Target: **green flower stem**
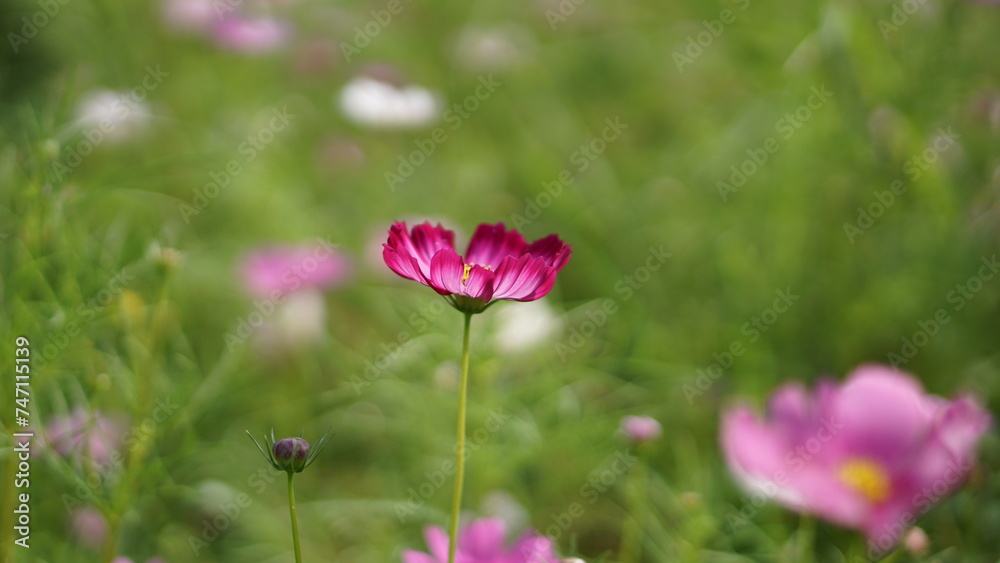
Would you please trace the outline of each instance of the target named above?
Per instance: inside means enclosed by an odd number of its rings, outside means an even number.
[[[469,362],[469,351],[470,329],[472,313],[465,312],[463,346],[461,365],[461,378],[460,382],[457,430],[456,459],[456,471],[451,513],[449,536],[449,548],[448,563],[454,563],[457,544],[458,525],[462,494],[464,475],[465,445],[466,431],[466,411]]]
[[[290,471],[288,473],[288,491],[290,515],[293,539],[295,558],[296,563],[302,563],[300,544],[294,494],[293,482],[294,472]]]

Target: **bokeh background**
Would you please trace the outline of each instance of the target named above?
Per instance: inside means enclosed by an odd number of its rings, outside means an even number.
[[[536,304],[501,303],[473,320],[469,430],[473,437],[464,504],[469,516],[504,516],[512,534],[531,526],[555,538],[563,555],[616,562],[625,526],[641,521],[643,561],[793,561],[799,516],[771,504],[760,506],[734,486],[716,444],[720,411],[737,399],[758,404],[783,381],[842,377],[858,364],[893,360],[938,395],[975,392],[994,413],[1000,397],[997,312],[1000,282],[991,268],[1000,240],[1000,64],[996,49],[1000,5],[953,0],[608,2],[601,0],[534,0],[530,2],[255,0],[174,1],[6,0],[2,5],[0,191],[4,460],[2,553],[12,561],[147,561],[292,561],[283,476],[270,469],[244,433],[335,437],[316,463],[295,481],[306,561],[397,562],[404,548],[424,548],[423,526],[446,524],[452,485],[435,474],[452,456],[461,317],[428,288],[397,278],[381,263],[379,248],[393,219],[442,221],[463,245],[478,223],[504,221],[532,239],[557,232],[575,251],[551,295]],[[1000,443],[990,434],[968,486],[919,520],[932,542],[927,561],[996,561],[1000,550]],[[240,265],[253,250],[280,244],[318,248],[321,240],[351,260],[350,275],[296,311],[272,311],[245,288]],[[32,356],[31,550],[13,547],[13,363],[16,336],[29,338]],[[817,561],[856,561],[867,552],[859,535],[820,523],[816,533]],[[653,415],[664,429],[661,439],[635,450],[617,431],[621,417]],[[61,423],[81,435],[75,453],[61,455],[41,439]],[[649,476],[648,490],[636,491],[628,475],[641,466]],[[634,455],[639,460],[620,473],[613,461]]]

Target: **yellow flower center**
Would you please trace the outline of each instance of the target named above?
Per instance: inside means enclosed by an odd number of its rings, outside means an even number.
[[[476,264],[464,264],[464,270],[461,282],[465,286],[470,275],[471,269]],[[483,266],[484,269],[489,270],[491,269],[490,266]]]
[[[873,503],[879,503],[887,499],[891,490],[890,477],[878,463],[862,458],[856,458],[848,461],[840,467],[838,474],[841,481],[862,495],[869,501]]]

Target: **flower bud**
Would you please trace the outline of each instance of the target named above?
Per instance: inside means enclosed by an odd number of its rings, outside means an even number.
[[[926,554],[930,546],[930,541],[925,531],[919,527],[913,527],[905,535],[903,539],[903,546],[909,553],[915,556],[921,556]]]
[[[310,448],[309,444],[305,439],[297,437],[292,437],[279,440],[274,443],[273,449],[274,459],[281,470],[299,472],[303,470],[306,464]]]
[[[627,416],[622,419],[620,429],[623,435],[635,444],[639,444],[652,441],[658,438],[662,432],[662,428],[659,422],[650,417],[644,416]]]

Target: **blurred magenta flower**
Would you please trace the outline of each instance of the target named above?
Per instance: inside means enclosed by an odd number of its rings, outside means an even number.
[[[621,433],[632,442],[638,444],[652,441],[657,439],[662,434],[662,427],[656,419],[646,416],[626,416],[621,420],[620,427]]]
[[[963,483],[971,471],[978,441],[991,424],[991,418],[972,397],[964,396],[951,401],[925,393],[917,379],[881,365],[862,365],[841,384],[823,380],[811,394],[800,384],[783,385],[770,399],[766,417],[761,421],[747,406],[737,406],[722,414],[721,443],[731,471],[744,486],[764,493],[793,510],[814,514],[838,525],[858,529],[867,535],[870,547],[880,552],[892,548],[917,518]]]
[[[528,244],[517,230],[507,230],[503,222],[495,225],[480,224],[473,235],[464,256],[458,255],[454,243],[454,232],[424,222],[408,231],[406,223],[396,222],[390,229],[387,243],[383,245],[383,258],[389,268],[401,276],[427,285],[448,299],[451,304],[461,311],[471,313],[481,312],[497,300],[532,301],[545,296],[553,287],[557,274],[569,261],[571,248],[554,234]]]
[[[350,268],[348,259],[331,245],[321,240],[320,244],[312,245],[267,247],[252,252],[243,260],[241,268],[244,284],[250,292],[262,297],[278,298],[303,289],[320,289],[337,285],[349,277]]]
[[[45,429],[45,441],[51,448],[64,457],[80,456],[99,466],[107,466],[122,439],[124,432],[119,423],[99,412],[90,413],[78,406],[70,415],[53,417]]]
[[[463,529],[459,537],[454,563],[558,563],[559,559],[555,553],[551,540],[531,530],[525,532],[509,549],[504,546],[506,527],[501,519],[479,519],[471,523]],[[431,554],[408,550],[403,552],[403,563],[447,563],[449,537],[442,528],[428,526],[425,530],[425,538]]]
[[[219,45],[230,50],[245,53],[255,54],[273,51],[284,45],[291,34],[290,26],[286,23],[269,17],[253,17],[241,15],[230,15],[212,26],[210,37]]]

